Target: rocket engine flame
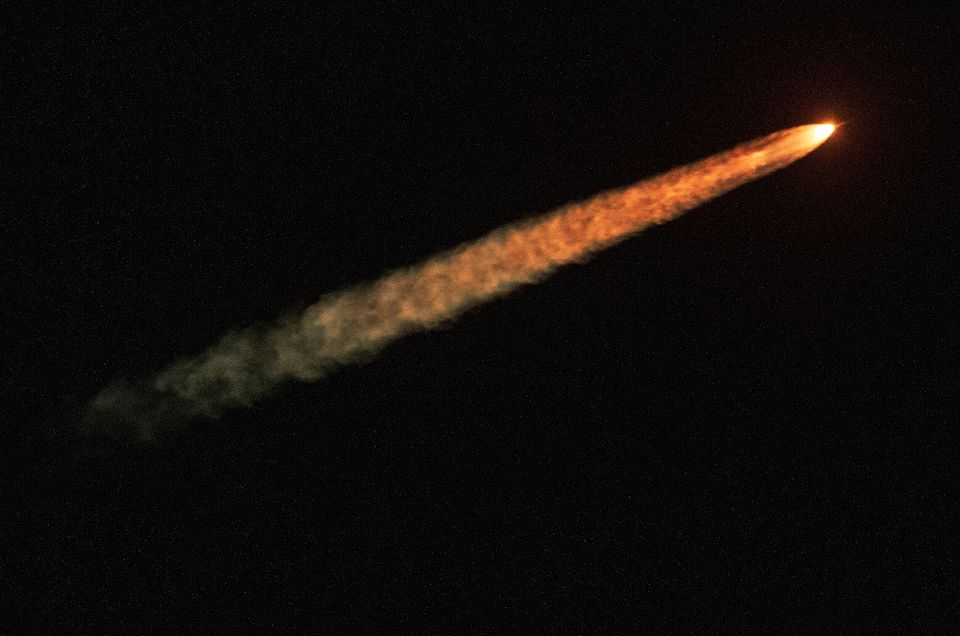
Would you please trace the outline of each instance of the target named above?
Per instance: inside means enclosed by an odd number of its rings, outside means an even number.
[[[214,418],[229,409],[249,405],[286,380],[316,381],[340,365],[364,360],[407,333],[433,328],[486,301],[542,279],[562,265],[579,261],[652,225],[664,223],[739,186],[791,164],[823,143],[836,128],[831,124],[813,124],[783,130],[617,190],[608,191],[581,202],[572,203],[538,217],[514,223],[413,266],[390,273],[376,281],[325,296],[296,319],[280,322],[266,329],[229,333],[204,353],[174,363],[151,379],[139,382],[119,381],[103,389],[90,403],[83,421],[87,429],[113,431],[148,439],[159,429],[179,427],[198,417]]]
[[[812,135],[815,141],[822,142],[832,135],[836,128],[835,124],[829,123],[823,124],[815,125],[812,131]]]

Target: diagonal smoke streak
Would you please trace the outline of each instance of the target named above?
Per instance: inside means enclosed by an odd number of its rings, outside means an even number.
[[[139,383],[117,382],[103,389],[90,403],[83,422],[90,429],[108,429],[147,438],[159,428],[174,428],[198,417],[214,418],[226,409],[249,405],[285,380],[316,381],[336,367],[371,356],[393,340],[411,332],[433,328],[483,302],[546,277],[559,266],[579,261],[649,226],[663,223],[736,187],[784,167],[815,149],[833,132],[833,125],[806,125],[781,131],[621,189],[611,191],[496,230],[484,237],[438,255],[422,263],[390,273],[379,280],[325,296],[295,319],[264,329],[229,333],[210,349],[194,357],[177,361],[151,380]]]

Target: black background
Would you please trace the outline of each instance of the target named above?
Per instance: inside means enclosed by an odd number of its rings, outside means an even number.
[[[587,10],[537,9],[509,3],[464,7],[265,2],[215,8],[210,2],[150,9],[121,3],[1,9],[4,100],[0,110],[4,366],[9,390],[3,412],[0,631],[387,631],[417,629],[806,631],[825,627],[938,629],[957,622],[957,356],[959,11],[776,3],[729,11],[704,3],[626,3]],[[474,310],[443,330],[404,338],[370,363],[343,369],[322,383],[290,386],[253,408],[174,434],[153,445],[78,436],[70,430],[85,400],[113,378],[146,376],[178,357],[199,352],[226,331],[300,310],[326,292],[376,277],[495,228],[789,126],[826,120],[847,122],[823,147],[793,166],[517,293]]]

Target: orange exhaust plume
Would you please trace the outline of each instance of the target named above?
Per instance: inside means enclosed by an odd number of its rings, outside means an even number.
[[[815,149],[834,132],[834,124],[813,124],[783,130],[618,190],[614,190],[496,230],[482,238],[440,254],[420,264],[393,272],[374,282],[326,296],[293,321],[281,322],[267,329],[230,333],[206,352],[174,363],[151,380],[138,383],[123,381],[108,386],[91,401],[85,420],[88,428],[116,430],[148,439],[157,429],[176,427],[196,417],[215,417],[228,408],[249,405],[285,380],[315,381],[337,367],[369,357],[394,340],[411,332],[433,328],[488,300],[540,280],[564,264],[583,261],[591,255],[650,226],[663,223],[730,190],[786,166]]]

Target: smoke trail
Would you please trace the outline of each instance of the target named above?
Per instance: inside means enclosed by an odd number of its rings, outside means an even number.
[[[736,187],[784,167],[818,147],[834,130],[831,124],[801,126],[781,131],[622,189],[602,193],[586,201],[574,203],[541,216],[497,229],[483,238],[442,253],[421,264],[393,272],[376,281],[325,296],[296,319],[281,322],[265,330],[250,330],[227,334],[220,342],[198,356],[177,361],[151,380],[139,383],[119,382],[105,388],[89,404],[84,424],[93,429],[114,429],[148,438],[158,428],[175,427],[197,417],[214,418],[226,409],[250,404],[284,380],[316,381],[336,367],[371,356],[393,340],[411,332],[433,328],[480,303],[546,277],[559,266],[580,260],[649,226],[669,220]]]

